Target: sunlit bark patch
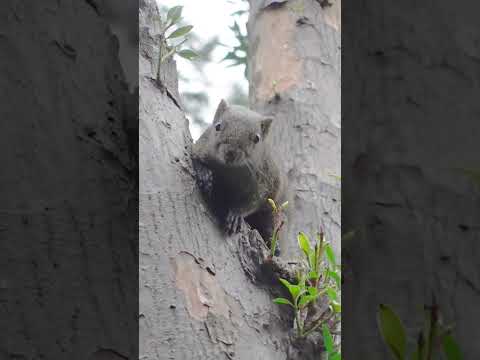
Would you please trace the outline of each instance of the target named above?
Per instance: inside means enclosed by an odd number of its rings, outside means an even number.
[[[271,98],[277,93],[285,92],[299,83],[302,76],[302,65],[303,61],[296,54],[294,40],[296,22],[294,14],[287,6],[277,9],[266,9],[262,12],[258,21],[258,32],[262,34],[272,34],[269,36],[262,36],[255,45],[257,48],[254,59],[255,65],[255,72],[253,75],[253,81],[257,86],[256,95],[258,100],[266,100]]]
[[[190,316],[198,320],[206,320],[209,312],[229,318],[229,307],[227,295],[219,285],[214,275],[209,272],[200,265],[193,256],[182,251],[174,260],[174,264],[176,283],[177,288],[184,292],[186,306]]]

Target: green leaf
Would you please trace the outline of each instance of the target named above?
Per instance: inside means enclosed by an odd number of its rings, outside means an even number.
[[[322,332],[324,345],[328,353],[330,354],[334,352],[334,344],[333,339],[329,330],[326,324],[323,324],[322,327]]]
[[[289,283],[288,280],[287,280],[280,278],[277,280],[279,281],[288,289],[292,284]]]
[[[340,353],[336,352],[333,353],[328,355],[328,360],[341,360],[341,356]]]
[[[404,328],[400,320],[393,310],[386,305],[380,303],[378,314],[378,323],[379,329],[384,340],[394,355],[397,360],[405,360],[406,342],[406,337]]]
[[[160,62],[161,63],[162,63],[171,56],[175,53],[176,48],[173,48],[169,49],[167,53],[161,57]]]
[[[330,245],[328,244],[326,244],[325,249],[326,255],[328,260],[334,269],[336,266],[336,262],[335,255]]]
[[[197,55],[193,50],[189,49],[185,49],[177,52],[178,55],[188,60],[191,60],[197,57],[198,57],[198,53]]]
[[[316,295],[304,295],[302,296],[301,296],[299,301],[298,303],[298,307],[301,308],[305,307],[309,303],[315,300],[318,296]]]
[[[303,232],[299,232],[297,238],[300,249],[304,252],[305,256],[308,258],[310,253],[312,252],[310,245],[309,239],[308,238]]]
[[[305,288],[305,284],[307,279],[307,275],[303,272],[300,272],[298,278],[298,284],[296,284],[302,288]]]
[[[415,351],[413,352],[411,356],[411,360],[424,360],[425,343],[424,338],[424,334],[422,331],[418,336],[417,338]]]
[[[341,313],[341,304],[337,303],[339,302],[332,301],[331,304],[332,308],[335,313]]]
[[[459,347],[458,345],[451,335],[444,335],[442,343],[443,343],[443,347],[444,353],[445,353],[448,360],[461,360],[462,358],[461,352]]]
[[[315,253],[317,264],[315,265],[318,265],[319,260],[322,258],[324,249],[324,235],[321,233],[317,233],[315,249]],[[318,268],[314,269],[318,272]]]
[[[167,14],[167,23],[169,19],[170,21],[170,25],[176,24],[179,20],[181,16],[183,8],[183,6],[175,6],[170,9],[169,10]]]
[[[277,304],[282,304],[289,305],[293,307],[294,307],[293,305],[288,299],[284,298],[276,298],[272,300],[274,301],[273,302]]]
[[[341,279],[339,275],[336,271],[328,270],[327,273],[329,277],[333,278],[335,282],[337,287],[340,288],[341,288]]]
[[[331,288],[327,288],[326,291],[327,295],[331,301],[336,301],[338,300],[338,296],[335,290]]]
[[[289,291],[295,303],[297,298],[299,296],[301,291],[301,287],[297,285],[290,284],[287,280],[280,278],[279,280]]]
[[[317,259],[315,255],[315,252],[312,250],[308,255],[308,261],[310,269],[316,270],[317,268]]]
[[[285,202],[281,204],[280,208],[283,209],[285,209],[288,205],[288,201],[285,201]]]
[[[420,358],[420,356],[419,349],[417,349],[412,353],[411,360],[424,360]]]
[[[188,26],[184,26],[177,29],[168,36],[167,39],[170,39],[180,37],[185,35],[192,30],[193,26],[191,25],[186,25]]]
[[[319,275],[318,273],[314,271],[310,271],[308,274],[308,279],[311,280],[317,280],[319,279]]]
[[[419,347],[420,355],[423,360],[425,354],[428,350],[432,348],[431,344],[432,340],[434,340],[433,336],[428,335],[433,334],[435,330],[435,323],[432,318],[432,311],[428,307],[424,307],[423,312],[424,310],[424,319],[423,330],[421,334],[422,339],[421,343],[423,344],[422,347]],[[432,327],[433,324],[433,329]]]
[[[277,207],[275,201],[273,199],[269,198],[267,200],[272,208],[275,212],[277,211]],[[230,56],[229,58],[230,52],[222,61],[227,59],[231,59]]]
[[[230,52],[228,53],[227,53],[225,57],[219,62],[222,62],[228,60],[238,60],[239,58],[234,52]],[[270,204],[272,207],[273,208],[272,204],[270,202]],[[275,209],[276,211],[276,207],[275,205]]]
[[[307,289],[309,295],[316,296],[318,295],[318,289],[315,287],[309,286]]]
[[[281,278],[279,278],[279,281],[286,287],[287,287],[288,290],[291,285],[288,281],[288,280]]]

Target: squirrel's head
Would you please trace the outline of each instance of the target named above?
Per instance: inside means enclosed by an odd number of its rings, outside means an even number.
[[[208,137],[209,156],[210,160],[225,166],[240,166],[247,165],[246,162],[260,156],[264,151],[264,143],[269,131],[273,118],[264,116],[241,106],[229,105],[222,99],[217,109],[214,118],[213,124],[205,135]]]

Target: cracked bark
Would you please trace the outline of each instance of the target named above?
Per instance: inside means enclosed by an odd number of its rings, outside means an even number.
[[[129,94],[119,57],[118,43],[110,30],[108,22],[86,1],[64,2],[47,1],[28,3],[8,0],[1,3],[2,33],[0,37],[2,77],[0,83],[2,96],[0,141],[2,169],[0,203],[0,332],[0,359],[112,359],[133,358],[137,351],[135,338],[137,281],[136,212],[137,162],[132,136],[136,143],[137,96]]]
[[[298,359],[298,353],[288,355],[293,318],[288,310],[272,303],[273,297],[279,295],[280,285],[272,279],[280,273],[285,277],[290,277],[293,265],[282,259],[266,262],[268,251],[258,233],[242,222],[238,233],[226,237],[204,202],[196,183],[190,156],[192,141],[177,89],[175,64],[172,59],[161,66],[160,85],[155,81],[158,57],[158,24],[156,20],[158,12],[154,0],[143,0],[140,7],[140,132],[139,137],[140,185],[139,224],[140,250],[140,359],[157,359]],[[324,188],[336,187],[336,195],[339,204],[338,186],[328,183]],[[313,350],[301,359],[313,358]],[[316,193],[316,189],[309,188],[309,193]],[[338,133],[334,125],[331,131]],[[322,124],[321,128],[325,129],[328,124]],[[339,223],[339,215],[335,219]]]
[[[153,0],[140,3],[140,117],[139,150],[140,172],[139,234],[140,238],[140,359],[285,359],[285,350],[281,347],[287,330],[269,291],[254,283],[256,271],[250,256],[241,260],[241,244],[250,241],[257,243],[259,239],[243,222],[241,232],[227,239],[204,203],[194,178],[194,172],[190,158],[192,141],[178,95],[175,63],[172,59],[161,65],[160,82],[155,81],[158,57],[158,11]]]
[[[287,223],[281,235],[280,242],[283,258],[298,258],[297,233],[303,231],[313,236],[322,227],[340,259],[340,183],[335,177],[340,175],[340,1],[335,1],[331,6],[323,8],[316,0],[296,1],[266,2],[258,0],[251,0],[248,27],[250,50],[250,101],[253,108],[263,113],[273,114],[275,118],[271,128],[270,140],[287,185],[286,198],[289,202]]]

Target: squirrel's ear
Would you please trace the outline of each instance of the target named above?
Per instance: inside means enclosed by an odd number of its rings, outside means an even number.
[[[222,99],[219,104],[216,111],[214,118],[214,122],[219,120],[220,116],[225,112],[228,107],[228,105],[224,99]]]
[[[269,132],[270,126],[273,120],[273,117],[267,117],[269,116],[265,117],[261,120],[261,125],[262,137],[265,138]]]

